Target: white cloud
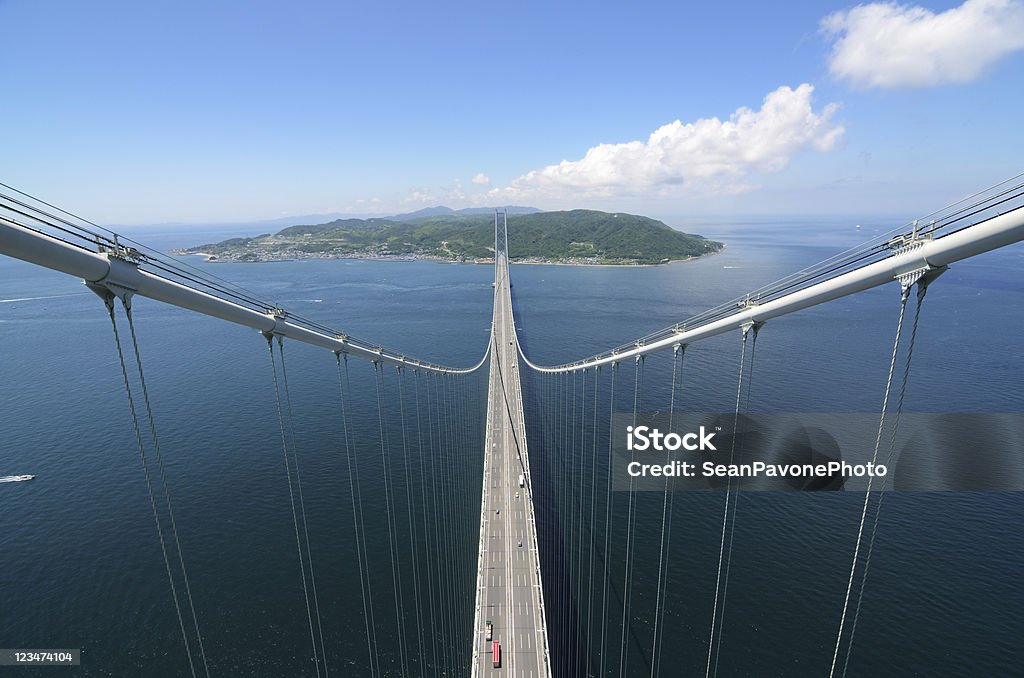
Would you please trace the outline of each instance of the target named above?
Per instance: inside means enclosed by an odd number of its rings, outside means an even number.
[[[413,191],[403,202],[403,204],[420,204],[424,205],[428,204],[432,205],[438,203],[439,199],[426,188],[421,188]]]
[[[490,184],[490,178],[485,174],[481,172],[476,174],[471,180],[471,183],[478,186],[486,186]]]
[[[969,82],[979,77],[986,68],[1013,51],[1024,49],[1024,5],[1018,0],[966,0],[962,5],[937,14],[923,7],[888,3],[871,3],[834,13],[821,21],[823,32],[836,38],[830,57],[830,70],[833,75],[859,87],[907,88]]]
[[[699,119],[692,123],[672,122],[657,129],[644,141],[598,145],[588,150],[582,159],[550,165],[517,178],[508,187],[490,189],[485,199],[494,200],[596,197],[608,197],[642,193],[649,195],[703,195],[741,192],[753,186],[743,177],[756,172],[780,172],[797,153],[809,148],[825,151],[833,149],[845,130],[831,120],[837,107],[832,103],[816,113],[810,105],[814,86],[803,84],[795,89],[784,86],[768,94],[757,112],[745,107],[737,109],[725,122],[716,117]]]
[[[418,187],[399,201],[401,208],[444,205],[448,206],[462,204],[469,199],[463,187],[461,180],[455,178],[449,185],[430,187]]]

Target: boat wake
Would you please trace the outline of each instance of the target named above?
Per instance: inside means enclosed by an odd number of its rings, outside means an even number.
[[[26,297],[22,298],[0,299],[0,303],[9,303],[30,301],[52,299],[76,296],[80,296],[87,293],[73,293],[71,294],[50,295],[44,296]]]
[[[16,482],[32,480],[36,477],[33,475],[14,475],[8,476],[0,477],[0,483],[9,482]]]

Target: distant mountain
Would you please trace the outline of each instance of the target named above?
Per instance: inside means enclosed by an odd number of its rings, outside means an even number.
[[[506,206],[494,208],[492,207],[468,208],[461,209],[456,211],[457,214],[468,215],[478,215],[482,214],[493,215],[496,209],[501,212],[506,212],[510,215],[532,214],[541,212],[543,211],[535,207],[523,206]]]
[[[473,261],[493,258],[493,210],[457,211],[436,207],[397,217],[360,219],[348,218],[321,224],[291,226],[271,235],[234,239],[181,250],[187,254],[206,254],[216,258],[237,261],[259,261],[300,258],[423,258],[450,261]],[[512,261],[585,264],[649,264],[680,260],[717,252],[722,244],[675,230],[659,221],[643,216],[587,210],[568,211],[519,213],[509,219],[509,256]]]
[[[496,209],[503,211],[507,210],[509,214],[530,214],[542,211],[537,208],[532,207],[514,206],[495,208],[491,207],[467,208],[456,210],[443,206],[435,206],[421,209],[413,212],[395,215],[386,218],[395,221],[409,221],[426,217],[449,215],[493,215]]]
[[[443,206],[437,206],[420,209],[413,212],[395,215],[386,218],[395,221],[406,221],[419,218],[454,214],[456,210]]]

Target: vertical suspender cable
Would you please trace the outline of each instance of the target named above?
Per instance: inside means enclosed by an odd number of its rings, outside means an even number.
[[[456,643],[456,652],[459,659],[459,666],[468,665],[464,657],[465,646],[461,639],[466,637],[470,625],[465,623],[465,612],[469,598],[463,590],[469,563],[464,554],[467,525],[473,513],[456,509],[454,512],[456,520],[454,526],[457,530],[455,543],[456,571],[456,594],[458,618],[455,636],[452,641]],[[465,438],[463,429],[464,417],[464,410],[462,402],[462,380],[452,375],[450,379],[453,391],[453,418],[454,486],[453,498],[457,499],[456,508],[463,500],[462,492],[465,486],[464,479],[466,468],[464,449]]]
[[[442,524],[445,529],[445,541],[443,546],[445,563],[444,571],[446,594],[446,625],[447,631],[445,639],[449,668],[454,671],[457,664],[453,651],[452,639],[455,633],[454,592],[452,581],[452,555],[450,546],[453,538],[450,511],[451,475],[450,452],[450,433],[448,429],[447,400],[447,381],[445,375],[438,375],[436,385],[441,390],[438,402],[439,413],[438,420],[441,460],[441,477],[440,481],[442,489],[441,500]]]
[[[290,504],[296,541],[297,551],[299,559],[300,571],[312,647],[314,665],[318,677],[320,673],[320,663],[313,623],[303,555],[296,508],[287,440],[287,433],[281,399],[281,392],[273,346],[273,334],[266,334],[270,354],[274,385],[276,408],[278,417],[289,492]]]
[[[430,373],[426,384],[427,400],[427,410],[430,474],[433,491],[429,493],[433,526],[433,545],[430,551],[436,561],[434,567],[436,581],[432,580],[431,587],[437,587],[439,600],[435,624],[440,633],[431,634],[435,638],[440,634],[441,640],[439,649],[435,656],[435,665],[437,672],[447,675],[449,668],[445,632],[447,627],[446,616],[446,605],[449,597],[443,589],[443,582],[445,569],[444,556],[445,551],[441,537],[441,529],[442,517],[440,513],[439,486],[437,466],[439,466],[438,453],[441,446],[440,431],[435,438],[435,425],[438,421],[437,406],[436,374]]]
[[[579,469],[574,465],[573,477],[576,488],[576,500],[578,509],[576,524],[576,537],[577,541],[575,586],[576,614],[574,627],[576,644],[574,655],[576,662],[577,674],[586,671],[586,661],[583,661],[582,672],[580,667],[583,650],[583,639],[581,625],[581,617],[583,597],[583,554],[584,532],[584,486],[583,482],[586,468],[586,457],[584,453],[585,443],[587,370],[583,369],[581,376],[581,399],[579,421],[579,443],[578,447]]]
[[[284,387],[288,418],[292,441],[292,453],[299,499],[299,503],[306,550],[306,559],[309,570],[310,582],[321,652],[321,659],[323,663],[324,675],[328,676],[328,670],[326,658],[326,649],[323,636],[322,624],[311,551],[311,543],[309,537],[307,515],[305,509],[298,450],[294,435],[294,418],[282,338],[278,336],[278,348],[281,359],[282,382]]]
[[[871,494],[873,477],[869,474],[851,565],[850,573],[844,598],[837,636],[829,673],[830,678],[835,677],[836,665],[856,570],[866,517]],[[877,461],[886,415],[893,377],[897,358],[907,302],[909,295],[910,286],[903,286],[901,294],[901,299],[895,338],[886,383],[875,446],[872,458],[872,465]]]
[[[716,661],[715,671],[717,669],[716,634],[721,644],[721,627],[717,625],[723,566],[725,559],[725,552],[727,529],[730,523],[730,504],[733,482],[731,476],[727,483],[723,514],[720,547],[716,578],[715,594],[706,668],[705,677],[711,676],[713,655]],[[744,370],[745,351],[748,332],[743,328],[735,408],[733,432],[729,464],[734,463],[735,443],[738,432],[738,425]]]
[[[918,282],[918,291],[900,389],[891,430],[886,466],[890,466],[895,450],[896,438],[907,386],[920,317],[920,313],[927,289],[927,281],[923,279]],[[851,654],[862,602],[881,511],[888,479],[888,475],[883,477],[877,500],[859,587],[858,595],[851,624],[844,661],[842,675],[846,675]]]
[[[564,483],[565,479],[566,439],[568,427],[568,374],[563,372],[558,375],[558,439],[554,450],[557,456],[557,462],[553,468],[556,497],[555,505],[557,530],[553,531],[554,539],[553,562],[555,571],[557,616],[555,625],[558,636],[554,643],[558,650],[557,671],[563,675],[568,675],[568,654],[566,650],[566,620],[567,604],[565,598],[566,585],[565,578],[565,541],[567,525],[563,522],[565,514],[564,508],[566,491]]]
[[[481,498],[476,495],[477,488],[481,488],[482,478],[482,460],[479,455],[482,449],[483,439],[476,436],[480,413],[475,406],[478,402],[475,392],[474,375],[459,375],[464,391],[464,406],[465,434],[464,449],[465,461],[464,465],[465,479],[464,491],[472,498],[469,505],[478,505]],[[475,632],[472,626],[475,615],[476,566],[480,533],[482,526],[476,514],[471,511],[466,511],[467,531],[465,537],[465,586],[469,594],[465,596],[465,604],[468,632],[464,634],[463,646],[467,656],[466,666],[472,662]],[[476,476],[479,469],[480,475]]]
[[[459,598],[460,567],[458,546],[460,533],[458,505],[455,499],[455,493],[458,489],[456,405],[454,383],[451,376],[446,374],[443,378],[445,383],[446,429],[448,440],[448,477],[449,481],[448,502],[448,522],[451,531],[449,546],[451,563],[452,631],[450,641],[452,647],[453,665],[457,667],[461,666],[458,638],[462,630],[460,622],[461,610],[461,602]]]
[[[575,628],[575,570],[576,508],[576,473],[575,469],[577,449],[578,417],[577,388],[578,372],[573,371],[569,395],[571,399],[571,413],[569,421],[570,426],[566,464],[566,480],[567,494],[566,509],[569,528],[565,539],[566,585],[566,619],[565,623],[567,668],[572,675],[578,675],[578,665],[575,650],[576,645],[573,633]]]
[[[463,589],[468,582],[471,562],[468,552],[470,526],[474,521],[472,511],[458,511],[460,533],[458,537],[457,562],[459,578],[459,591],[456,598],[460,601],[460,618],[455,640],[460,658],[459,666],[466,666],[470,663],[465,654],[467,645],[460,638],[472,637],[471,623],[466,620],[471,618],[468,613],[470,608],[470,596],[464,594]],[[463,493],[468,487],[468,451],[467,410],[465,400],[465,383],[462,377],[452,375],[452,380],[455,391],[455,400],[456,416],[455,420],[456,444],[456,479],[458,483],[455,496],[463,501]]]
[[[660,662],[660,635],[663,629],[664,601],[667,586],[668,546],[671,541],[671,514],[669,485],[670,477],[666,475],[664,486],[656,593],[653,636],[651,656],[651,678],[657,676]],[[673,347],[673,359],[669,415],[669,431],[673,431],[676,396],[677,373],[681,370],[685,352],[685,346],[677,345]],[[671,461],[671,453],[666,449],[666,465]]]
[[[454,376],[449,375],[452,448],[452,478],[453,482],[452,499],[452,521],[454,533],[453,548],[455,585],[454,592],[456,603],[456,617],[455,632],[452,640],[455,645],[455,654],[458,666],[465,666],[463,659],[463,643],[459,640],[465,636],[468,625],[464,623],[463,613],[468,597],[462,589],[462,584],[467,563],[463,555],[463,541],[465,522],[469,513],[459,510],[462,498],[459,493],[462,488],[462,475],[464,471],[464,464],[461,455],[460,383]]]
[[[411,550],[412,554],[414,597],[416,620],[416,631],[420,670],[420,674],[425,674],[423,623],[420,596],[420,577],[417,538],[417,528],[414,514],[412,496],[412,477],[410,472],[409,455],[409,447],[405,401],[404,381],[403,377],[404,369],[398,366],[399,401],[402,435],[403,456],[410,537]]]
[[[129,327],[135,359],[145,406],[155,457],[157,461],[161,483],[175,547],[182,573],[184,586],[196,634],[198,647],[206,675],[209,676],[209,670],[198,622],[189,580],[177,529],[160,446],[145,378],[133,319],[131,302],[129,297],[122,297],[122,302]]]
[[[475,493],[482,487],[482,477],[483,465],[481,453],[485,439],[479,435],[482,412],[479,408],[479,377],[475,375],[467,375],[460,378],[465,382],[467,435],[466,445],[467,461],[466,467],[467,481],[466,488],[473,500],[470,504],[477,505],[483,499]],[[473,593],[466,597],[467,617],[471,629],[466,638],[467,654],[467,663],[471,662],[473,655],[475,631],[472,627],[475,611],[476,563],[482,525],[473,512],[466,512],[469,528],[467,535],[466,561],[467,569],[467,589]]]
[[[396,519],[392,500],[391,471],[386,433],[383,376],[383,365],[375,360],[374,365],[378,413],[379,436],[384,478],[385,502],[388,521],[388,532],[396,618],[395,622],[398,633],[398,648],[402,676],[409,676],[406,654],[404,607],[401,592],[401,566],[399,560]]]
[[[438,428],[439,474],[438,484],[440,500],[439,504],[440,524],[444,527],[445,541],[438,541],[442,565],[441,571],[444,589],[443,632],[445,656],[446,675],[455,668],[455,662],[451,652],[452,648],[451,639],[454,633],[453,602],[453,593],[451,583],[451,550],[445,545],[451,543],[450,519],[448,510],[449,488],[448,438],[445,425],[446,419],[443,396],[445,392],[442,383],[443,376],[437,375],[434,382],[435,387],[437,415],[436,420]]]
[[[587,611],[586,650],[586,663],[584,667],[586,671],[586,675],[590,675],[590,665],[592,658],[592,638],[593,606],[594,571],[596,520],[596,480],[598,433],[598,410],[600,375],[601,367],[596,367],[594,374],[593,416],[590,457],[591,461],[590,487],[589,554]]]
[[[456,638],[459,631],[459,603],[456,598],[458,588],[457,565],[457,553],[454,548],[458,533],[455,523],[456,507],[453,494],[456,488],[454,455],[453,414],[451,381],[448,375],[441,375],[443,401],[443,414],[445,469],[444,479],[447,484],[444,498],[446,514],[445,523],[448,528],[447,545],[446,549],[449,562],[448,575],[449,598],[451,598],[448,642],[450,646],[453,667],[459,667]]]
[[[364,621],[366,632],[367,648],[371,678],[378,674],[378,655],[376,647],[376,635],[373,611],[372,592],[368,565],[366,561],[365,528],[362,512],[361,493],[358,474],[358,463],[353,467],[348,412],[346,405],[346,390],[351,393],[348,375],[348,357],[345,353],[344,373],[342,372],[341,353],[336,353],[339,382],[339,399],[345,454],[353,516],[353,525],[355,536],[356,556],[360,579]]]
[[[718,660],[722,650],[722,634],[725,629],[725,604],[729,594],[729,574],[732,569],[732,543],[736,536],[736,511],[739,507],[739,489],[737,484],[732,500],[732,516],[729,520],[729,544],[725,550],[725,575],[722,579],[722,612],[719,616],[718,644],[715,648],[715,675],[718,676]],[[754,372],[754,354],[758,346],[758,334],[761,330],[761,325],[756,323],[750,327],[754,334],[754,338],[751,342],[751,363],[746,380],[746,404],[750,405],[751,397],[751,389]],[[732,439],[732,448],[729,454],[729,463],[731,464],[736,451],[736,435],[739,424],[739,393],[736,392],[736,411]],[[740,388],[742,385],[742,378],[740,378]]]
[[[435,607],[432,560],[430,554],[430,535],[428,519],[428,494],[426,484],[426,455],[432,453],[432,446],[424,449],[422,424],[423,416],[421,412],[420,395],[420,372],[416,369],[413,382],[415,394],[415,416],[417,424],[416,438],[419,455],[420,499],[423,522],[424,548],[424,563],[426,567],[430,625],[431,629],[435,628]],[[436,673],[437,652],[436,633],[430,633],[431,643],[431,657]],[[429,665],[424,663],[424,673]]]
[[[615,379],[618,368],[618,362],[612,362],[611,367],[609,409],[609,428],[608,451],[607,482],[605,521],[605,540],[603,557],[604,561],[602,611],[602,627],[600,647],[600,665],[599,676],[605,676],[607,626],[608,622],[607,610],[608,606],[610,556],[609,552],[612,527],[612,518],[613,496],[612,490],[613,434],[613,419],[615,403]]]
[[[564,440],[562,448],[561,483],[563,497],[559,523],[562,528],[561,550],[563,598],[562,615],[563,654],[564,658],[563,665],[568,674],[572,676],[571,635],[571,556],[572,530],[571,515],[572,488],[571,465],[574,444],[575,392],[576,372],[565,374],[564,390],[565,408],[564,431]]]
[[[636,498],[634,490],[634,476],[630,475],[628,501],[625,570],[623,592],[623,606],[621,640],[620,667],[620,675],[627,675],[629,668],[628,664],[629,634],[631,627],[632,565],[634,556],[633,545],[635,537],[634,528],[636,509]],[[645,360],[645,356],[638,356],[635,361],[634,398],[633,402],[632,425],[636,427],[638,412],[641,405],[641,395]]]
[[[469,402],[470,397],[468,377],[456,376],[460,388],[461,416],[461,443],[460,466],[462,473],[462,492],[468,493],[472,491],[471,475],[472,461],[475,456],[472,444]],[[472,576],[475,561],[472,557],[471,547],[477,544],[478,540],[471,539],[474,525],[477,525],[477,538],[479,534],[479,522],[472,511],[462,511],[465,528],[463,536],[463,548],[461,560],[463,567],[463,586],[466,590],[475,592],[475,580]],[[463,666],[469,666],[472,660],[473,636],[472,620],[475,616],[475,599],[469,595],[463,595],[463,615],[467,625],[461,629],[460,636],[464,639],[460,645],[464,654]],[[470,505],[476,503],[466,501]]]
[[[117,350],[136,439],[141,458],[148,495],[156,527],[176,613],[191,673],[193,678],[197,675],[189,642],[183,618],[165,541],[156,501],[134,400],[130,387],[128,373],[114,312],[114,299],[112,295],[107,295],[105,300],[112,326]]]
[[[550,625],[554,625],[555,621],[554,616],[557,612],[556,582],[554,570],[551,566],[556,550],[554,524],[554,517],[556,513],[556,500],[554,480],[554,468],[557,445],[558,404],[556,387],[560,374],[549,374],[545,376],[548,391],[547,406],[549,417],[548,443],[546,452],[547,472],[544,480],[549,488],[548,499],[542,508],[545,513],[545,551],[548,555],[548,567],[544,570],[547,574],[551,594],[547,602],[549,610],[548,614],[552,616]],[[555,638],[551,638],[553,646]]]
[[[759,331],[762,325],[757,323],[752,326],[753,338],[751,344],[751,349],[749,365],[747,372],[747,385],[743,410],[745,412],[749,412],[750,399],[752,390],[752,382],[754,370],[757,340],[759,335]]]

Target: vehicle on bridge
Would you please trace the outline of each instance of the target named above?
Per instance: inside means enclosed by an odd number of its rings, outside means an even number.
[[[493,632],[493,627],[492,622],[489,618],[486,622],[486,634],[485,638],[488,642],[492,640]]]
[[[523,488],[525,483],[525,478],[524,474],[520,474],[519,477],[519,487]]]
[[[495,640],[493,642],[492,658],[493,668],[501,668],[501,652],[500,645],[499,641]]]

